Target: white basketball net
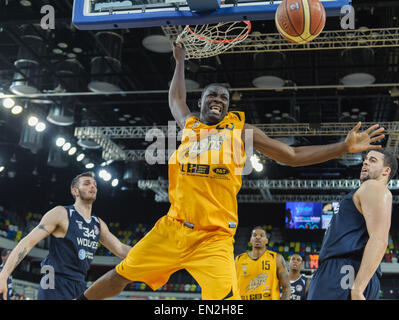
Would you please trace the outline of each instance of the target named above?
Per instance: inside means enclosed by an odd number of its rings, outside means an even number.
[[[248,21],[242,21],[238,22],[225,22],[214,25],[206,25],[186,26],[182,32],[181,32],[176,40],[184,44],[186,51],[186,60],[193,59],[197,59],[210,57],[218,55],[226,51],[233,46],[245,40],[251,31],[251,23]]]

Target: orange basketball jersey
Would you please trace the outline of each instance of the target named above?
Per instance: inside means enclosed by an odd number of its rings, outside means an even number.
[[[239,292],[242,300],[280,300],[279,281],[277,275],[277,265],[276,263],[277,253],[272,251],[266,250],[262,256],[255,260],[249,257],[248,253],[239,254],[236,258],[236,268]]]
[[[245,163],[245,150],[241,135],[245,120],[244,112],[233,111],[228,113],[222,121],[217,124],[210,126],[201,123],[197,117],[190,117],[186,121],[181,144],[169,160],[169,200],[171,204],[168,214],[169,216],[182,221],[191,228],[224,233],[234,235],[238,224],[237,209],[237,196],[242,184],[241,174]]]

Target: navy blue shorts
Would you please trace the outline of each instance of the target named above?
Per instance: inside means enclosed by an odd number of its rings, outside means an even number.
[[[322,262],[321,264],[314,274],[311,280],[308,293],[307,300],[351,300],[350,289],[352,285],[360,266],[360,262],[361,261],[349,258],[331,258]],[[380,283],[377,273],[375,273],[369,282],[369,283],[364,292],[365,300],[375,300],[379,299]]]
[[[81,281],[77,281],[71,280],[56,274],[54,278],[54,287],[52,290],[51,288],[45,289],[39,284],[38,296],[38,300],[72,300],[78,298],[86,289],[86,282]]]

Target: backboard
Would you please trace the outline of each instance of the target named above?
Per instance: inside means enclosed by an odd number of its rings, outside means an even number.
[[[73,10],[73,23],[78,29],[85,30],[98,30],[128,28],[137,28],[174,25],[197,25],[210,24],[229,21],[256,20],[273,20],[277,8],[281,1],[239,0],[127,0],[118,1],[102,0],[75,0]],[[351,0],[320,0],[326,10],[327,16],[339,16],[342,7],[346,5],[351,4]]]

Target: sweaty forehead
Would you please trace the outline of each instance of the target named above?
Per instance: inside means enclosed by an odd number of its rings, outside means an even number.
[[[212,93],[224,94],[229,95],[229,91],[224,87],[216,85],[211,85],[205,90],[204,95]]]
[[[253,229],[252,235],[258,235],[256,234],[266,235],[266,232],[263,230],[259,229],[255,229],[254,231]]]
[[[298,259],[302,261],[302,257],[300,255],[296,254],[295,254],[291,256],[291,260],[294,259]]]
[[[384,160],[384,155],[382,153],[374,151],[369,151],[366,156],[365,158],[368,159],[372,157],[377,159],[380,160]]]
[[[94,178],[90,177],[81,177],[80,179],[80,183],[84,184],[85,183],[89,183],[94,182],[92,183],[96,184],[96,182]]]

